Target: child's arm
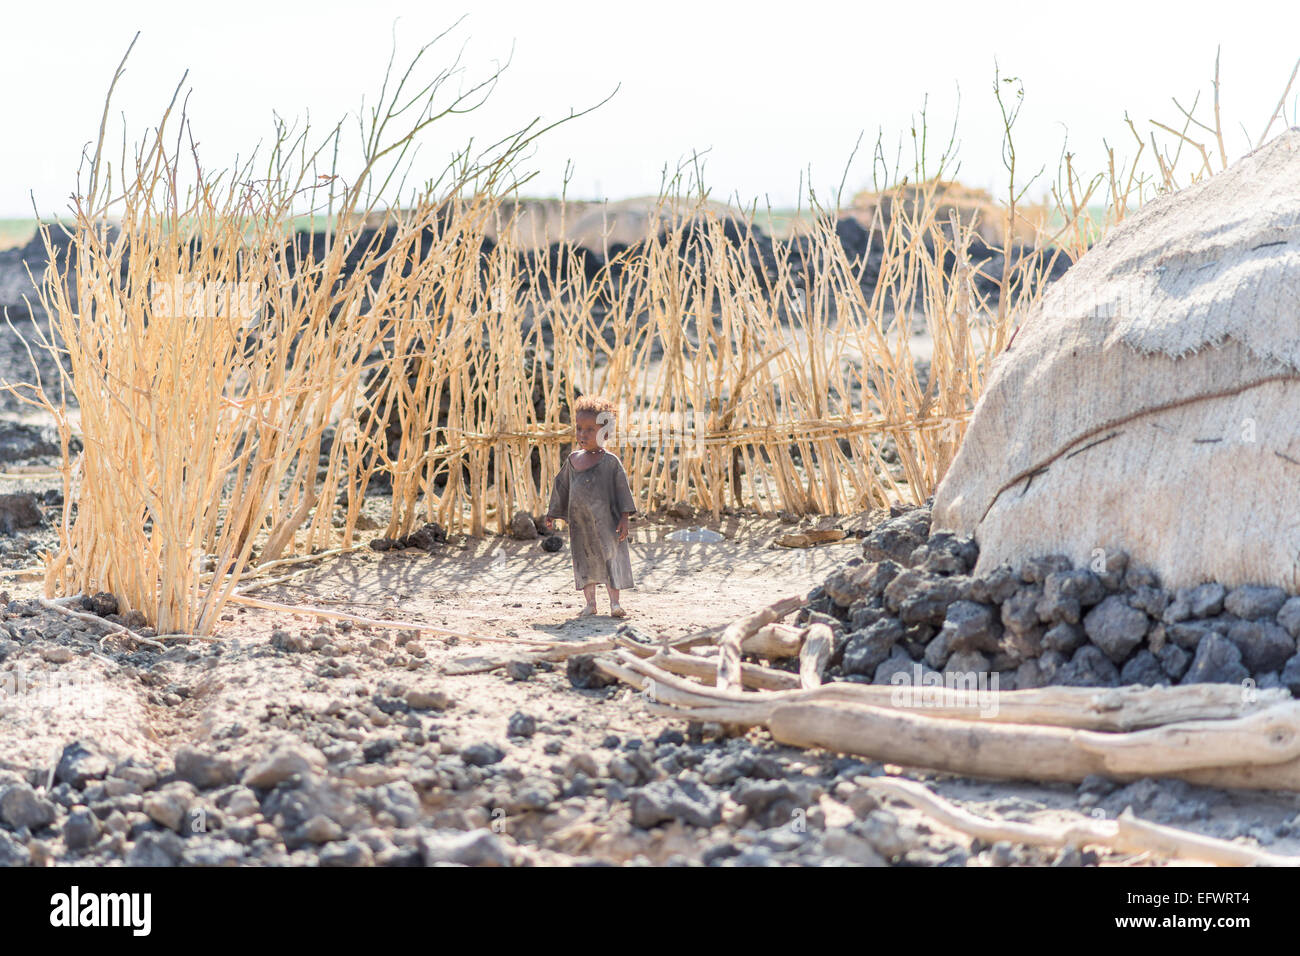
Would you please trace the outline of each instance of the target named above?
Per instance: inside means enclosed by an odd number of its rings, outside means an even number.
[[[567,520],[568,510],[569,477],[568,473],[569,463],[567,458],[553,482],[552,492],[545,519],[547,529],[553,529],[553,518],[562,518]]]
[[[614,499],[615,509],[620,515],[617,527],[617,540],[622,541],[627,538],[629,530],[629,517],[635,514],[637,510],[626,473],[620,460],[614,478]]]

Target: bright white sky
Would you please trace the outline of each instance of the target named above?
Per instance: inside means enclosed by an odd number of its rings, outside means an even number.
[[[928,93],[932,140],[947,140],[960,87],[960,179],[1004,190],[1000,124],[992,91],[995,56],[1004,75],[1022,78],[1026,101],[1016,133],[1022,170],[1055,169],[1064,138],[1088,168],[1100,168],[1103,136],[1127,154],[1132,145],[1122,119],[1176,121],[1173,95],[1187,106],[1198,91],[1209,106],[1216,46],[1222,45],[1222,104],[1230,151],[1238,155],[1263,129],[1300,54],[1300,3],[1250,0],[1166,3],[1098,1],[1067,5],[1041,0],[996,3],[659,0],[632,4],[608,0],[469,0],[421,2],[128,2],[7,4],[0,26],[4,145],[0,152],[0,218],[29,216],[64,212],[83,146],[95,138],[108,82],[135,31],[142,31],[113,104],[135,138],[158,117],[186,68],[190,117],[206,164],[224,167],[271,131],[272,109],[289,118],[309,113],[320,130],[374,98],[390,52],[395,19],[399,63],[466,12],[466,20],[432,55],[431,67],[448,64],[463,43],[467,80],[481,77],[514,49],[513,61],[484,110],[429,132],[419,166],[432,173],[470,134],[485,142],[538,117],[553,120],[599,101],[621,83],[618,94],[599,110],[548,134],[528,163],[540,174],[525,190],[532,195],[559,194],[567,159],[573,162],[570,197],[614,199],[657,192],[663,167],[706,149],[704,171],[715,198],[795,205],[802,171],[829,200],[861,130],[868,134],[847,179],[850,192],[871,184],[870,149],[881,129],[892,152]],[[1294,123],[1300,82],[1287,99],[1286,116]]]

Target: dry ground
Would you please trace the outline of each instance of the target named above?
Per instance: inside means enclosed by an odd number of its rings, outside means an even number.
[[[501,671],[453,676],[443,669],[468,657],[503,656],[529,649],[528,641],[590,641],[613,632],[620,622],[606,616],[576,619],[582,601],[573,584],[569,552],[547,553],[537,543],[490,537],[454,541],[433,556],[417,550],[381,553],[363,550],[308,566],[291,581],[257,591],[259,599],[398,621],[418,622],[493,639],[482,643],[428,635],[413,640],[399,629],[339,626],[302,613],[231,608],[215,643],[183,646],[139,667],[119,655],[90,653],[62,662],[24,654],[30,680],[43,668],[98,694],[91,707],[26,705],[21,701],[0,707],[0,762],[10,767],[49,766],[64,745],[78,737],[119,756],[132,754],[164,766],[180,746],[191,743],[250,757],[291,738],[308,739],[288,715],[358,706],[385,686],[442,690],[453,705],[422,726],[431,746],[451,754],[474,742],[495,742],[524,775],[555,773],[578,754],[599,753],[606,736],[651,740],[666,728],[685,730],[682,722],[652,715],[630,689],[579,691],[570,686],[561,664],[526,681],[509,680]],[[663,537],[676,525],[641,521],[633,526],[632,553],[639,586],[623,598],[632,623],[652,634],[674,636],[726,623],[787,594],[807,591],[859,550],[855,538],[809,550],[775,549],[769,542],[788,525],[747,517],[715,525],[727,538],[718,544],[676,544]],[[943,794],[971,810],[1015,820],[1049,822],[1082,811],[1112,816],[1130,804],[1139,815],[1221,837],[1257,840],[1276,852],[1300,853],[1287,823],[1300,812],[1297,796],[1151,786],[1090,800],[1072,786],[983,781],[919,774]],[[574,854],[617,861],[661,862],[690,846],[691,832],[676,824],[643,833],[628,826],[624,806],[568,800],[542,823],[531,817],[511,834],[530,848],[536,862],[566,862]],[[366,764],[349,771],[362,788],[401,778],[403,767]],[[794,772],[824,773],[830,756],[785,749],[783,758]],[[271,653],[268,644],[275,629],[325,646],[301,653]],[[520,710],[535,717],[542,731],[528,740],[506,737],[507,720]],[[472,794],[443,808],[470,825],[488,822]],[[377,733],[403,733],[402,725],[374,713],[356,735],[358,747]],[[37,593],[31,581],[9,586],[15,598]],[[1158,859],[1110,858],[1105,863],[1150,865]],[[924,827],[920,816],[900,808],[901,820]]]

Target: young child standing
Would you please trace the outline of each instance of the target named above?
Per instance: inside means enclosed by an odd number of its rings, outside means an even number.
[[[628,543],[629,517],[636,509],[625,470],[617,457],[602,446],[613,423],[614,406],[608,400],[583,395],[574,407],[575,438],[578,448],[571,453],[555,478],[546,518],[547,528],[553,527],[553,519],[561,518],[568,522],[576,588],[584,592],[586,604],[579,617],[596,614],[596,586],[604,583],[609,595],[611,616],[618,618],[627,616],[619,602],[620,591],[634,587]]]

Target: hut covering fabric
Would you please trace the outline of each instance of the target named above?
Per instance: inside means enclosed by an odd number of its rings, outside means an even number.
[[[977,573],[1037,556],[1060,553],[1085,566],[1117,548],[1159,573],[1166,587],[1183,587],[1214,579],[1227,585],[1266,584],[1300,591],[1300,128],[1292,128],[1213,177],[1145,205],[1108,234],[1044,293],[995,364],[958,454],[935,494],[932,527],[975,535],[981,549]]]

